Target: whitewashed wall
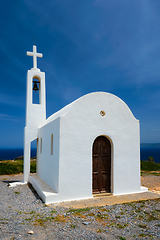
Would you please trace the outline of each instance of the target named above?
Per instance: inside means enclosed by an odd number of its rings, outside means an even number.
[[[30,173],[30,154],[31,142],[36,139],[38,135],[38,131],[39,127],[43,125],[46,120],[46,113],[45,84],[45,73],[40,71],[39,69],[36,69],[32,70],[28,70],[27,75],[27,85],[26,106],[26,125],[24,131],[24,182],[28,182],[29,181]],[[33,84],[33,78],[37,78],[39,80],[40,84],[39,94],[40,104],[33,104],[32,94],[33,94],[32,86]]]
[[[60,118],[57,118],[55,121],[48,124],[43,127],[39,130],[38,139],[39,139],[38,150],[37,170],[37,172],[38,176],[52,188],[55,192],[59,192],[59,144],[60,138],[59,140],[60,124]],[[53,155],[51,155],[51,134],[53,134]],[[41,139],[42,137],[42,154],[41,151]]]
[[[34,127],[37,128],[43,125],[46,119],[46,103],[45,84],[45,73],[38,70],[38,69],[36,70],[28,70],[27,75],[27,90],[26,109],[26,126]],[[32,96],[33,90],[32,91],[33,78],[35,78],[39,79],[40,83],[39,96],[40,104],[35,104],[31,103],[33,102]]]
[[[94,141],[98,136],[102,135],[109,138],[112,146],[111,192],[114,194],[122,194],[140,192],[140,146],[139,121],[135,118],[126,104],[120,99],[112,94],[101,92],[96,92],[84,96],[74,102],[64,109],[63,109],[46,120],[47,125],[42,128],[39,134],[39,139],[42,135],[44,144],[43,148],[44,153],[40,156],[39,161],[38,175],[53,189],[57,191],[59,195],[55,196],[55,201],[61,201],[88,198],[92,197],[92,146]],[[50,144],[48,141],[48,137],[53,131],[55,148],[59,150],[59,154],[56,155],[56,165],[51,156],[48,155]],[[58,171],[58,156],[59,158],[59,189],[58,189],[57,182],[55,175]],[[105,111],[106,115],[101,117],[100,113],[101,110]],[[55,120],[55,116],[61,117],[59,123],[59,118]],[[60,128],[60,139],[58,138],[59,134],[59,126]],[[56,180],[56,184],[52,182]]]

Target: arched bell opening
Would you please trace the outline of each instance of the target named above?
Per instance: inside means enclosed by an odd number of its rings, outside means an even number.
[[[40,78],[38,76],[34,76],[32,80],[32,103],[35,104],[40,104],[40,86],[41,88],[40,83]]]
[[[111,143],[109,139],[107,137],[103,136],[98,136],[95,140],[92,147],[92,192],[95,193],[111,193]]]

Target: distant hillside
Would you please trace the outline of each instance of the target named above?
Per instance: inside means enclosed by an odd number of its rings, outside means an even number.
[[[142,143],[141,142],[140,147],[147,148],[160,148],[160,143]]]

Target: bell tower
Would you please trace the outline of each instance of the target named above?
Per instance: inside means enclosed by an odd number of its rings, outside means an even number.
[[[33,45],[33,52],[27,52],[27,55],[33,57],[33,68],[29,69],[27,73],[27,86],[26,107],[26,120],[24,134],[24,182],[28,182],[29,181],[30,169],[30,154],[31,142],[36,139],[37,139],[38,135],[38,131],[39,127],[43,125],[43,124],[46,119],[46,105],[45,84],[45,73],[40,71],[40,70],[37,66],[37,57],[41,57],[44,56],[40,53],[37,53],[37,49],[35,45]],[[38,103],[34,101],[35,94],[38,94]]]

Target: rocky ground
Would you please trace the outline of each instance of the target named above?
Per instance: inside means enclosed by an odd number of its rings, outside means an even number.
[[[160,239],[160,199],[113,205],[109,206],[78,209],[63,208],[63,207],[51,205],[47,206],[40,200],[30,185],[19,186],[11,188],[7,186],[9,181],[13,180],[22,180],[22,174],[18,175],[6,176],[0,176],[0,239],[8,240],[15,239],[76,239],[125,239]],[[142,177],[142,184],[148,187],[152,191],[158,191],[160,183],[160,176],[147,175]]]
[[[160,172],[158,171],[154,171],[151,173],[156,175],[153,175],[144,173],[141,178],[141,184],[149,189],[150,191],[160,194]]]

